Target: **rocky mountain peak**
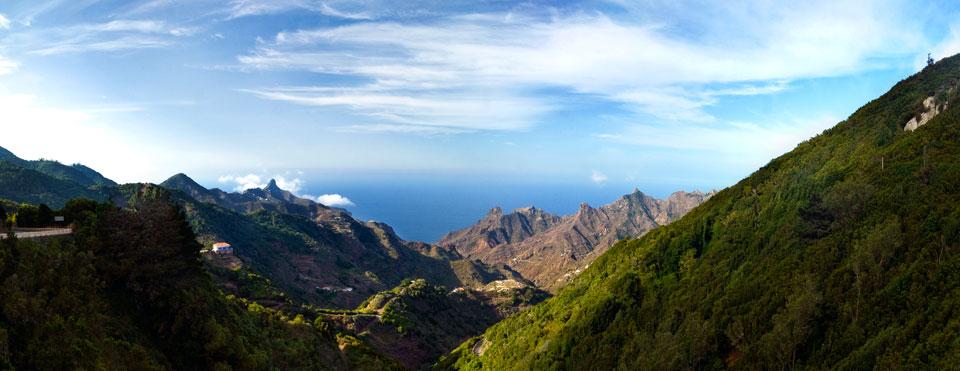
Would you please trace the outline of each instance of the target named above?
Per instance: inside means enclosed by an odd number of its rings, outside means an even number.
[[[270,192],[274,192],[283,191],[283,190],[279,188],[275,179],[271,179],[268,184],[264,189],[265,190]]]
[[[530,206],[529,206],[518,208],[514,210],[514,213],[529,215],[533,215],[544,212],[542,211],[544,210],[539,209],[532,205]]]
[[[486,218],[490,219],[493,218],[499,218],[503,216],[503,209],[499,206],[497,206],[492,208],[487,212]]]

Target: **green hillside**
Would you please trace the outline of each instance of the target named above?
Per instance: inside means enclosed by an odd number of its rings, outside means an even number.
[[[183,214],[160,192],[126,209],[85,201],[71,201],[63,213],[78,225],[73,237],[42,240],[23,240],[7,239],[0,241],[0,356],[0,369],[391,369],[399,366],[379,356],[348,335],[335,333],[324,320],[287,315],[243,300],[224,296],[215,288],[199,259],[199,246]]]
[[[99,200],[107,200],[111,191],[110,187],[88,187],[70,180],[63,179],[7,161],[0,158],[0,198],[35,204],[46,204],[55,208],[61,207],[69,200],[77,197]]]
[[[89,167],[80,164],[64,165],[57,161],[43,159],[31,161],[25,160],[20,158],[5,148],[0,147],[0,162],[5,161],[26,169],[34,170],[54,178],[65,181],[73,182],[85,187],[104,186],[116,186],[117,184]]]
[[[674,224],[654,230],[640,239],[620,242],[556,297],[492,327],[482,336],[467,342],[441,362],[441,366],[465,369],[777,369],[800,368],[877,369],[945,369],[960,365],[960,112],[956,108],[960,75],[960,57],[954,55],[901,82],[833,128],[799,146],[713,198]],[[922,101],[931,96],[949,109],[912,133],[902,130],[905,123],[923,111]]]

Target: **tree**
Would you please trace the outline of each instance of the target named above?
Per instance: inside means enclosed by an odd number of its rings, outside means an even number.
[[[50,207],[45,204],[40,204],[38,208],[37,221],[38,227],[45,227],[51,225],[53,221],[53,212]]]
[[[35,206],[27,204],[21,204],[17,210],[16,219],[16,225],[19,227],[30,228],[39,226],[39,209]]]
[[[73,199],[67,202],[61,212],[65,219],[66,223],[73,223],[84,218],[91,216],[95,213],[101,205],[95,201],[89,199],[77,198],[78,199]]]
[[[7,214],[5,209],[1,204],[0,206],[0,230],[4,230],[6,226],[6,225]]]

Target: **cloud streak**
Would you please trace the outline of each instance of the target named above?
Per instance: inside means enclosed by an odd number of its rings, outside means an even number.
[[[333,17],[355,20],[362,20],[371,19],[372,16],[364,12],[353,12],[340,10],[330,4],[338,1],[283,0],[234,0],[229,4],[228,14],[230,19],[252,16],[273,14],[296,10],[305,10],[314,12]]]
[[[163,21],[153,20],[115,20],[111,22],[78,24],[69,27],[47,30],[43,30],[29,36],[36,40],[26,42],[32,47],[31,54],[42,55],[94,52],[111,52],[160,48],[168,47],[176,44],[176,40],[195,35],[201,30],[197,27],[189,27],[175,26]]]
[[[715,119],[703,110],[723,96],[773,94],[784,90],[792,80],[841,75],[864,70],[879,58],[913,52],[917,45],[916,30],[898,23],[884,3],[868,2],[842,3],[819,1],[804,8],[759,6],[752,17],[745,17],[719,31],[704,25],[725,38],[684,37],[670,25],[652,22],[633,22],[599,13],[570,12],[546,16],[536,13],[513,12],[451,16],[430,22],[403,23],[392,21],[361,22],[343,26],[282,32],[237,60],[248,69],[309,71],[353,78],[361,83],[345,86],[321,85],[312,91],[247,90],[261,98],[311,106],[337,106],[396,125],[436,126],[474,130],[525,130],[557,106],[555,97],[541,92],[551,89],[597,97],[666,122],[707,122]]]

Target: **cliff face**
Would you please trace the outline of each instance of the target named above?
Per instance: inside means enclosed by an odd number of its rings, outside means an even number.
[[[621,239],[641,236],[648,231],[677,219],[710,197],[714,193],[688,192],[676,192],[663,201],[636,191],[597,209],[583,203],[575,215],[558,217],[532,207],[520,209],[503,216],[501,208],[495,208],[476,224],[465,229],[448,234],[438,244],[444,247],[453,248],[468,258],[480,260],[488,264],[497,266],[506,265],[544,289],[555,290],[577,275],[608,248]]]
[[[505,244],[518,243],[532,236],[548,230],[562,221],[561,217],[553,215],[535,207],[531,206],[515,210],[511,213],[505,215],[500,207],[493,208],[479,221],[474,225],[464,229],[446,234],[437,244],[441,246],[454,247],[463,254],[468,255],[493,247]]]

